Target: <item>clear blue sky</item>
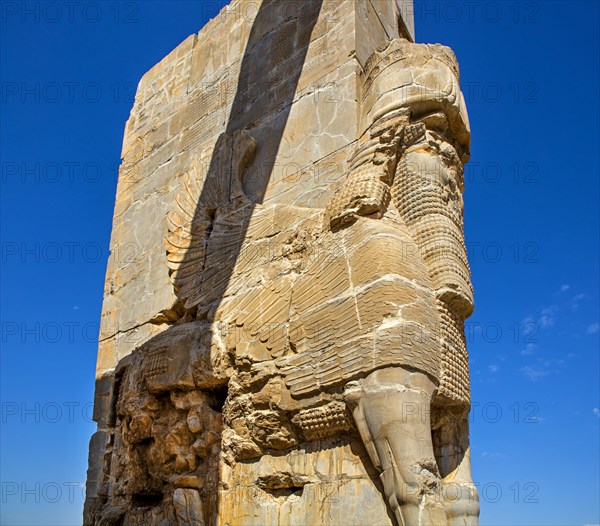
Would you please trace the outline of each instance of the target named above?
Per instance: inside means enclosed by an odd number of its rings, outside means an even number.
[[[466,230],[476,294],[476,311],[468,325],[473,397],[472,432],[474,478],[481,490],[481,525],[599,525],[599,504],[599,249],[599,3],[591,1],[416,2],[416,40],[450,45],[459,57],[473,132],[472,159],[467,171]],[[1,7],[1,84],[2,346],[1,523],[8,525],[73,525],[81,523],[88,440],[94,429],[91,419],[97,335],[123,127],[132,105],[134,90],[142,74],[218,12],[224,0],[208,2],[2,2]]]

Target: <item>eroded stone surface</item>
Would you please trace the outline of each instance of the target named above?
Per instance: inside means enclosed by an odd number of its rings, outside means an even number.
[[[198,34],[191,36],[143,77],[125,133],[103,309],[94,418],[100,427],[91,441],[85,524],[167,525],[376,524],[455,526],[477,524],[478,500],[470,475],[468,428],[469,380],[464,321],[473,311],[473,295],[463,236],[463,163],[468,160],[469,128],[453,52],[441,45],[413,44],[406,0],[265,0],[259,3],[235,0]]]

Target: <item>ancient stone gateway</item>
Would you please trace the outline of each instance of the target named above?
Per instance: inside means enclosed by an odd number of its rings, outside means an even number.
[[[469,127],[454,54],[442,45],[414,44],[410,0],[234,0],[198,34],[189,37],[142,78],[125,132],[103,308],[95,403],[98,430],[91,439],[85,519],[88,525],[476,525],[479,511],[477,494],[471,480],[468,437],[469,375],[463,325],[474,306],[463,234],[463,166],[469,155]]]

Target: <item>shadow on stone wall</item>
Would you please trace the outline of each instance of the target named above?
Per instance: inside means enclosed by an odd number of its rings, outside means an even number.
[[[319,17],[323,0],[302,0],[298,2],[263,0],[252,26],[241,65],[236,92],[225,131],[218,139],[192,217],[171,228],[172,242],[180,248],[170,262],[172,276],[180,301],[179,310],[183,317],[175,325],[147,342],[119,362],[114,372],[97,380],[94,413],[99,428],[91,439],[84,523],[105,525],[163,523],[176,524],[216,524],[218,508],[219,462],[223,406],[227,397],[227,378],[212,370],[210,321],[222,300],[242,247],[255,203],[261,202],[266,192],[305,61],[313,29]],[[262,160],[259,170],[254,170],[249,197],[244,191],[243,175],[258,151]],[[268,136],[268,141],[257,139],[253,135]]]

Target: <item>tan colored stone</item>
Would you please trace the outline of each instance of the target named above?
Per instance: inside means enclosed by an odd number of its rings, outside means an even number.
[[[101,324],[94,417],[100,426],[91,443],[84,524],[256,525],[283,524],[438,526],[477,525],[478,494],[471,480],[468,423],[470,392],[464,321],[473,311],[473,294],[463,235],[463,164],[468,160],[470,133],[455,55],[442,45],[415,44],[410,0],[265,0],[261,2],[234,0],[196,35],[192,35],[142,77],[124,136]],[[445,499],[450,485],[461,490],[458,498]]]

